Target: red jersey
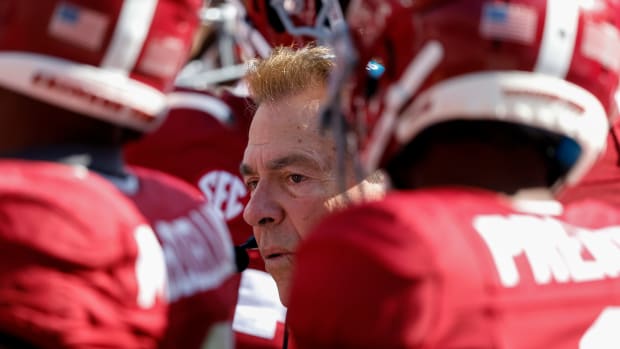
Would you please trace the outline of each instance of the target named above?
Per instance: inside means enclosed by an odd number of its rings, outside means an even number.
[[[107,181],[82,167],[35,161],[1,160],[0,168],[0,333],[10,334],[42,349],[73,348],[156,348],[165,331],[167,307],[163,299],[166,279],[163,254],[155,236],[145,220],[130,201]]]
[[[614,207],[594,201],[578,202],[565,206],[553,201],[540,202],[508,199],[495,193],[463,188],[423,190],[391,193],[382,201],[360,205],[326,218],[299,249],[288,317],[292,335],[298,348],[508,348],[583,349],[620,348],[620,296],[620,212]]]
[[[125,147],[125,157],[129,163],[162,171],[182,179],[200,189],[209,203],[218,208],[226,219],[234,243],[238,245],[246,241],[252,234],[252,228],[243,221],[242,211],[249,198],[248,192],[239,172],[239,168],[247,142],[250,122],[256,107],[249,98],[236,95],[224,90],[217,94],[206,91],[179,89],[170,96],[171,110],[164,123],[156,131]],[[238,304],[234,320],[237,349],[281,348],[284,330],[283,324],[286,310],[279,301],[276,285],[271,276],[264,272],[264,264],[257,250],[249,251],[251,271],[244,272],[240,284]]]
[[[199,349],[204,347],[208,341],[219,341],[226,340],[231,343],[231,338],[226,339],[222,336],[232,336],[231,325],[237,293],[237,282],[232,277],[236,270],[233,245],[228,230],[220,212],[203,199],[199,192],[184,182],[163,173],[147,169],[130,168],[135,177],[129,176],[126,183],[115,183],[136,205],[151,224],[161,243],[164,253],[168,274],[168,287],[166,296],[170,304],[168,329],[161,348],[170,348]]]
[[[143,137],[138,141],[127,145],[123,152],[128,163],[148,168],[156,169],[182,179],[200,189],[210,203],[219,209],[226,219],[236,245],[243,243],[252,235],[251,227],[244,222],[242,216],[243,208],[249,199],[247,189],[239,173],[239,168],[247,141],[250,122],[255,107],[248,98],[237,96],[225,91],[218,95],[208,92],[193,90],[178,90],[170,95],[170,112],[163,124],[154,132]]]

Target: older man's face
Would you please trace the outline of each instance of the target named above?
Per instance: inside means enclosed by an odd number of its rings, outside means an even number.
[[[276,281],[282,303],[286,305],[295,252],[299,243],[310,231],[313,226],[327,213],[336,207],[344,205],[344,195],[341,195],[337,181],[336,160],[336,148],[330,134],[320,135],[318,127],[318,110],[325,91],[320,89],[310,89],[300,94],[274,102],[263,103],[259,107],[254,117],[249,133],[249,139],[241,167],[242,174],[251,194],[250,200],[244,211],[244,219],[251,225],[267,270]]]

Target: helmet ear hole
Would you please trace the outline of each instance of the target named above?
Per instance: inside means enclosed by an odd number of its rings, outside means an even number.
[[[549,180],[551,184],[555,183],[560,178],[564,177],[568,172],[577,162],[582,153],[582,149],[576,141],[570,138],[562,136],[558,142],[557,141],[553,148],[552,159],[552,166],[554,166],[550,171],[551,178]]]

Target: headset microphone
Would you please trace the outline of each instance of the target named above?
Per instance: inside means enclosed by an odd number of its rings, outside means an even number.
[[[252,235],[247,241],[240,245],[234,247],[235,255],[235,259],[238,272],[242,272],[248,267],[249,263],[249,256],[247,250],[250,249],[257,248],[258,246],[255,238]]]

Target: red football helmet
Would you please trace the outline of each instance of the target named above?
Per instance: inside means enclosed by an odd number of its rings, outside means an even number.
[[[385,72],[380,79],[372,79],[364,67],[358,66],[352,89],[343,92],[345,117],[353,124],[360,147],[362,163],[369,169],[381,167],[406,144],[431,125],[452,120],[498,120],[540,128],[572,139],[581,149],[580,155],[564,179],[565,183],[574,184],[594,162],[604,147],[610,121],[617,116],[617,106],[613,100],[620,73],[620,0],[525,0],[503,1],[481,0],[436,0],[414,1],[356,0],[348,7],[347,20],[361,63],[374,59],[385,65]],[[353,57],[351,46],[342,41],[335,44],[337,55],[345,58]],[[344,87],[346,79],[341,76],[332,80]]]
[[[165,93],[170,89],[178,71],[187,60],[195,29],[199,23],[198,12],[203,0],[120,0],[98,1],[72,0],[8,0],[0,2],[0,86],[61,107],[141,131],[148,131],[156,126],[165,112],[166,102]]]
[[[256,53],[264,58],[269,54],[272,47],[283,46],[302,46],[314,41],[324,42],[332,29],[340,23],[344,23],[343,9],[348,5],[349,0],[247,0],[237,1],[241,16],[240,32],[245,33],[245,41],[249,41],[254,47]]]

